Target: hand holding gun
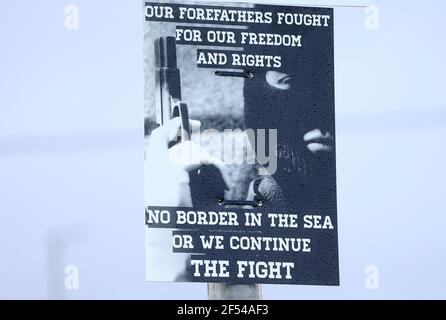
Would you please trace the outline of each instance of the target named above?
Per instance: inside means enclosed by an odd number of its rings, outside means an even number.
[[[224,199],[224,191],[228,189],[228,185],[224,165],[220,160],[212,156],[191,140],[192,131],[199,130],[200,122],[189,119],[187,103],[182,102],[180,74],[177,66],[176,43],[174,37],[161,37],[155,41],[156,75],[156,121],[159,127],[152,132],[148,148],[148,161],[146,161],[146,180],[148,184],[146,191],[146,197],[150,205],[170,206],[215,205],[219,199]],[[177,163],[172,163],[172,156],[176,158],[179,154],[183,158]]]

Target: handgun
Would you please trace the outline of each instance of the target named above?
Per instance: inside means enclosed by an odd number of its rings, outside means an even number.
[[[161,37],[155,40],[155,56],[156,90],[156,121],[157,125],[161,126],[171,119],[177,117],[181,118],[181,130],[176,140],[170,146],[180,142],[190,140],[191,131],[187,104],[181,101],[181,83],[180,72],[177,65],[177,58],[176,41],[175,37]]]
[[[181,118],[181,129],[177,137],[178,138],[169,144],[169,148],[179,143],[190,140],[191,136],[191,129],[189,121],[189,116],[187,104],[182,102],[180,73],[177,63],[177,54],[176,41],[175,37],[160,37],[155,40],[156,96],[156,123],[161,126],[171,119],[177,117]],[[224,198],[224,191],[229,188],[221,173],[214,165],[203,165],[199,170],[189,173],[190,181],[191,193],[194,205],[215,204],[217,200]]]

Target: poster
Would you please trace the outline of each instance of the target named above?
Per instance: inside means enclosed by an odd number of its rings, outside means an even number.
[[[145,125],[145,225],[146,279],[152,281],[259,283],[309,285],[339,285],[336,190],[333,9],[327,8],[193,2],[143,2],[144,29]]]

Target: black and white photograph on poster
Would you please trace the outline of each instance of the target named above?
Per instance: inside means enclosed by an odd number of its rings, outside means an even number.
[[[260,283],[339,286],[336,185],[333,9],[326,8],[265,5],[209,3],[194,1],[143,1],[144,18],[145,134],[145,223],[146,281]]]

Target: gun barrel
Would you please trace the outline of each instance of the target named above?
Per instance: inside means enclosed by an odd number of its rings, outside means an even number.
[[[155,41],[156,90],[156,106],[157,110],[156,115],[157,119],[156,120],[158,125],[162,125],[167,121],[171,119],[174,106],[181,101],[181,89],[180,72],[177,66],[176,41],[175,37],[161,37]]]
[[[177,69],[177,64],[176,45],[176,41],[174,37],[162,37],[157,40],[159,47],[156,52],[159,52],[159,56],[158,56],[156,61],[158,68]]]

